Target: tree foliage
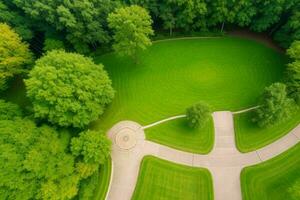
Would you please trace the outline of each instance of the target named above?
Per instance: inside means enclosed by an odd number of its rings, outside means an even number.
[[[5,100],[0,100],[0,120],[12,120],[19,117],[22,117],[22,111],[19,106],[13,103],[4,101]]]
[[[0,0],[0,22],[5,23],[6,23],[14,29],[24,40],[28,40],[32,39],[34,33],[33,32],[33,27],[31,22],[29,18],[26,18],[20,9],[17,9],[15,5],[10,1],[4,0]]]
[[[74,157],[67,153],[58,136],[57,131],[45,125],[41,127],[36,127],[32,120],[16,119],[14,121],[6,120],[0,121],[0,148],[1,152],[0,161],[0,177],[1,181],[0,188],[0,198],[11,200],[42,199],[70,199],[76,195],[78,190],[79,176],[75,173],[74,162]]]
[[[116,52],[120,55],[124,55],[133,57],[136,62],[137,52],[140,50],[144,50],[147,46],[151,45],[151,41],[149,36],[153,35],[153,31],[151,26],[152,22],[151,18],[148,13],[145,9],[139,6],[134,5],[132,6],[116,9],[114,13],[109,14],[108,18],[109,26],[114,32],[114,42],[113,47]]]
[[[255,123],[256,121],[260,127],[264,127],[272,125],[284,120],[288,119],[291,115],[292,112],[293,100],[287,97],[286,85],[282,83],[275,83],[270,86],[266,88],[265,89],[263,94],[259,105],[260,107],[256,110],[256,114],[254,119]]]
[[[32,63],[33,59],[31,54],[26,43],[22,42],[18,34],[13,31],[7,24],[0,23],[0,90],[3,90],[7,88],[7,81],[16,75],[22,73],[27,72],[28,66]]]
[[[67,53],[63,51],[55,50],[50,52],[35,62],[37,63],[29,74],[29,78],[25,82],[27,91],[27,95],[32,101],[35,117],[44,119],[48,119],[52,123],[58,124],[61,126],[66,126],[83,127],[87,125],[92,121],[97,119],[104,111],[106,105],[110,103],[114,95],[114,91],[111,85],[111,81],[108,76],[102,65],[95,64],[91,59],[75,53]]]
[[[43,26],[52,26],[59,31],[66,34],[66,38],[75,48],[78,52],[87,52],[89,49],[89,45],[95,46],[101,43],[105,43],[109,41],[110,37],[106,28],[106,22],[107,14],[110,13],[117,4],[117,1],[105,0],[84,0],[76,1],[54,0],[35,1],[31,0],[13,0],[14,3],[33,19],[37,21],[44,21],[48,22]]]
[[[299,104],[300,102],[300,41],[295,41],[287,51],[287,53],[293,60],[294,61],[289,64],[288,63],[287,72],[287,86],[289,95]]]
[[[43,50],[44,52],[54,50],[60,50],[58,49],[64,50],[65,48],[63,41],[56,39],[50,38],[46,38],[44,42]]]
[[[207,104],[200,102],[188,108],[187,107],[186,114],[188,125],[192,128],[203,127],[207,122],[210,118],[211,113],[210,108]]]
[[[86,130],[88,131],[81,132],[79,137],[76,137],[72,138],[71,145],[71,150],[73,155],[81,158],[79,163],[77,163],[77,170],[81,177],[85,178],[89,176],[95,172],[99,167],[99,165],[103,164],[108,158],[110,156],[111,146],[111,141],[107,138],[102,133],[90,130]]]

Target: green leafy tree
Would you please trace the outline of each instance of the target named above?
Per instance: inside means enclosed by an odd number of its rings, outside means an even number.
[[[300,104],[300,41],[295,41],[287,51],[287,54],[294,60],[292,63],[288,64],[287,71],[287,86],[289,95],[299,104]]]
[[[72,139],[71,144],[71,150],[73,155],[77,157],[82,157],[81,161],[77,163],[77,170],[81,177],[85,178],[89,176],[95,172],[99,167],[102,164],[109,158],[111,149],[111,141],[101,133],[99,132],[94,131],[90,130],[86,130],[88,131],[81,132],[79,137],[76,138],[76,137]]]
[[[27,91],[27,95],[32,101],[35,117],[44,119],[48,119],[52,123],[58,124],[61,126],[66,126],[83,127],[87,125],[92,121],[97,119],[104,111],[106,105],[109,104],[114,96],[114,91],[111,85],[111,81],[108,76],[102,65],[95,64],[91,59],[75,53],[69,53],[59,50],[55,50],[49,52],[37,61],[35,66],[29,74],[29,78],[25,82]]]
[[[0,177],[1,181],[0,190],[0,195],[1,199],[14,200],[45,199],[54,199],[61,200],[72,199],[77,193],[80,179],[78,175],[75,171],[74,158],[67,150],[60,139],[56,130],[45,125],[38,127],[30,120],[20,119],[15,119],[14,121],[8,120],[0,120],[0,149],[1,153],[0,160]]]
[[[30,19],[25,17],[21,10],[17,8],[16,7],[11,1],[4,0],[0,0],[0,22],[5,23],[6,23],[14,29],[24,40],[31,40],[34,34],[32,30],[33,26]]]
[[[210,118],[211,114],[210,108],[207,104],[200,102],[188,108],[187,107],[186,114],[188,125],[192,128],[203,127],[207,122]]]
[[[33,59],[31,54],[26,43],[22,42],[18,34],[13,31],[7,24],[0,23],[0,90],[3,90],[7,88],[7,81],[16,75],[24,73],[28,71],[28,66],[32,63]]]
[[[259,126],[262,127],[270,126],[279,122],[287,119],[291,116],[293,105],[293,100],[287,97],[286,85],[282,83],[275,83],[270,86],[266,88],[262,96],[262,98],[260,102],[260,107],[256,110],[255,117],[253,120],[258,123]]]
[[[60,32],[65,34],[65,38],[72,44],[76,50],[83,53],[88,52],[90,46],[96,47],[98,44],[106,43],[111,39],[106,28],[106,19],[108,14],[118,5],[118,1],[112,0],[82,0],[78,1],[52,0],[35,1],[21,0],[13,0],[14,3],[33,19],[43,25],[44,29],[48,29],[49,25],[53,27],[52,29],[56,29]]]
[[[295,41],[291,44],[290,48],[287,51],[287,55],[291,58],[295,60],[300,60],[300,41]]]
[[[274,40],[278,42],[282,47],[287,48],[291,45],[293,41],[298,40],[300,40],[300,1],[298,0],[294,0],[290,2],[294,3],[291,7],[290,9],[285,12],[286,17],[285,15],[283,18],[283,25],[281,25],[282,23],[279,23],[279,29],[275,32],[274,36]]]
[[[0,100],[0,120],[12,120],[19,117],[22,117],[22,111],[19,106],[13,103],[4,101],[5,100]]]
[[[114,32],[114,42],[113,47],[116,52],[120,55],[129,56],[133,58],[136,63],[137,61],[137,55],[138,51],[146,49],[147,47],[151,45],[151,41],[149,36],[153,35],[153,31],[151,26],[152,22],[151,18],[148,12],[143,8],[139,6],[134,5],[132,6],[116,9],[115,12],[109,14],[108,18],[109,26]]]
[[[61,49],[61,50],[65,49],[65,47],[63,41],[56,39],[50,38],[46,38],[44,42],[43,52],[44,50],[44,52],[53,50],[57,50]]]

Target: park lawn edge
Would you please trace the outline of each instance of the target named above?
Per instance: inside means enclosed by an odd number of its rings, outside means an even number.
[[[273,125],[276,126],[281,127],[286,126],[283,131],[278,131],[275,135],[274,133],[274,137],[270,137],[267,140],[254,143],[256,145],[245,145],[246,143],[248,144],[249,143],[248,139],[247,142],[245,139],[241,139],[241,134],[244,134],[239,130],[241,129],[239,123],[241,116],[244,115],[248,114],[249,116],[249,113],[241,113],[239,114],[235,114],[234,117],[234,122],[235,140],[236,146],[239,151],[243,153],[246,153],[258,150],[274,142],[288,134],[291,131],[298,126],[300,122],[299,115],[300,114],[295,113],[291,118],[295,117],[293,118],[295,119],[288,119],[278,123],[278,124]],[[296,122],[292,124],[294,125],[285,125],[291,120],[295,121]],[[265,129],[270,129],[273,127],[271,126],[272,127],[268,127]],[[252,126],[257,126],[254,122]],[[260,130],[263,128],[259,128]],[[269,131],[267,130],[264,132]]]
[[[156,137],[150,136],[145,130],[145,136],[147,140],[163,145],[169,147],[174,148],[174,149],[186,152],[200,154],[209,154],[213,149],[215,141],[215,132],[213,119],[211,116],[210,118],[207,122],[207,126],[209,127],[209,132],[208,134],[210,138],[209,143],[206,148],[200,148],[202,149],[196,148],[192,148],[184,146],[180,146],[176,144],[170,142],[166,142]],[[160,124],[158,126],[162,125],[164,124]]]
[[[111,179],[112,173],[112,159],[110,158],[108,159],[107,159],[106,163],[102,165],[99,171],[98,175],[99,181],[94,193],[94,195],[93,195],[95,200],[105,200],[106,196],[109,191],[108,191]]]
[[[248,187],[252,185],[249,182],[250,179],[253,178],[253,173],[254,171],[263,169],[267,167],[272,170],[274,169],[273,165],[288,165],[292,162],[288,162],[289,160],[294,158],[298,156],[293,155],[300,152],[300,143],[295,144],[295,145],[284,152],[280,154],[275,157],[258,164],[257,164],[243,168],[240,175],[241,185],[242,199],[245,200],[257,200],[252,198],[254,197],[249,195],[251,195],[251,192]],[[283,176],[277,170],[272,176],[279,175]],[[257,191],[251,191],[256,194],[260,192]],[[263,173],[267,173],[265,170]],[[296,164],[294,163],[292,163],[292,164]],[[285,181],[281,182],[284,183],[284,182]]]

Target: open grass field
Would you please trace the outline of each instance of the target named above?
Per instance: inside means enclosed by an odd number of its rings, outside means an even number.
[[[125,120],[132,120],[144,125],[172,116],[184,113],[187,107],[201,100],[211,105],[214,111],[221,110],[238,110],[255,105],[257,98],[266,86],[281,79],[285,68],[286,58],[281,54],[255,41],[233,37],[224,37],[220,38],[192,39],[164,41],[155,43],[147,50],[139,55],[140,61],[137,65],[127,58],[121,58],[112,53],[101,56],[95,56],[96,62],[104,64],[113,82],[113,85],[117,92],[115,98],[102,117],[92,125],[92,127],[106,130],[118,121]],[[186,151],[201,153],[206,153],[211,150],[213,142],[213,130],[210,125],[201,130],[191,131],[180,120],[146,130],[146,137],[151,140]]]
[[[288,190],[295,181],[300,178],[300,144],[297,144],[296,146],[290,149],[286,152],[264,163],[244,168],[241,174],[241,184],[242,188],[243,200],[291,200]]]
[[[213,200],[212,178],[208,170],[203,168],[196,168],[177,164],[167,161],[151,156],[146,156],[142,161],[138,180],[132,199],[133,200],[154,200],[152,199],[159,200]]]
[[[235,115],[234,119],[236,139],[236,144],[238,149],[242,152],[248,152],[256,150],[269,144],[275,141],[289,132],[294,128],[300,123],[300,110],[293,115],[292,119],[287,120],[270,127],[262,128],[255,125],[251,120],[252,116],[252,112]]]

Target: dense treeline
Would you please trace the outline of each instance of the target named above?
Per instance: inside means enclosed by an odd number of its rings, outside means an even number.
[[[147,9],[150,13],[156,30],[168,30],[172,35],[173,29],[186,32],[195,31],[221,31],[226,30],[227,25],[233,25],[243,27],[247,27],[253,31],[269,33],[281,46],[286,48],[295,40],[300,38],[300,0],[243,0],[239,1],[231,0],[168,0],[164,1],[152,0],[83,0],[79,1],[47,0],[42,1],[12,0],[12,1],[0,0],[0,21],[6,22],[14,28],[24,39],[29,40],[40,32],[47,38],[68,41],[78,52],[85,52],[100,45],[104,45],[112,40],[111,31],[108,26],[107,17],[109,13],[122,6],[137,4]]]

